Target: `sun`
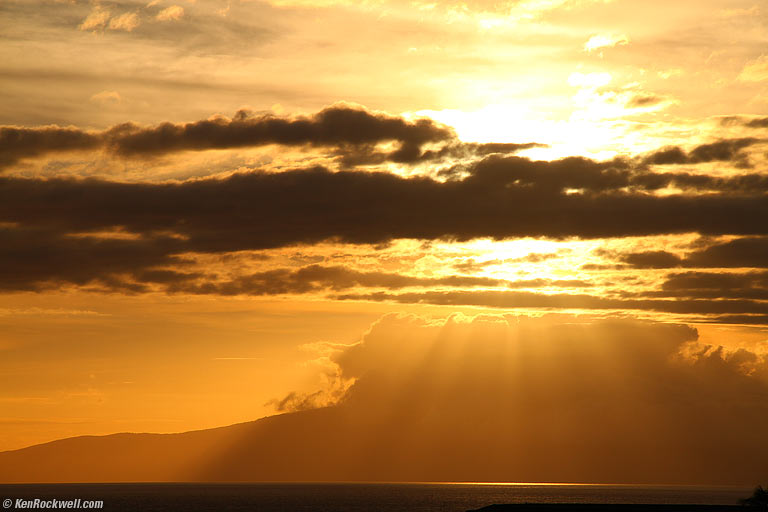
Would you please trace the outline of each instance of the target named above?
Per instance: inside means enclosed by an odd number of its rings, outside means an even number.
[[[489,143],[493,142],[510,143],[536,142],[547,146],[520,151],[517,155],[539,160],[549,161],[570,156],[581,156],[598,160],[608,160],[620,155],[630,155],[652,150],[657,144],[654,138],[637,131],[635,123],[619,119],[605,107],[606,118],[585,117],[578,112],[560,118],[548,117],[544,114],[533,112],[523,107],[507,104],[493,104],[472,112],[457,109],[425,110],[405,114],[411,117],[426,116],[453,127],[462,141],[467,142]]]

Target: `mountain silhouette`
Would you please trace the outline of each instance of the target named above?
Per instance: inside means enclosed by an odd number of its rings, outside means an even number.
[[[725,463],[720,472],[701,460],[681,458],[664,450],[654,451],[641,447],[636,451],[622,449],[610,443],[602,447],[594,440],[567,440],[560,443],[544,443],[512,431],[505,437],[499,426],[489,427],[488,418],[466,417],[462,425],[455,422],[441,432],[428,419],[419,429],[407,418],[400,417],[383,428],[373,420],[356,418],[345,406],[335,406],[267,417],[260,420],[218,428],[174,434],[127,433],[69,438],[12,451],[0,452],[0,483],[133,482],[411,481],[529,481],[657,483],[737,483],[751,481],[755,465]],[[410,427],[397,430],[397,422]]]

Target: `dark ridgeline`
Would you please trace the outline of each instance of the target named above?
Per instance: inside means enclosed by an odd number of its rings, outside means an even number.
[[[768,490],[764,489],[761,485],[755,488],[753,495],[748,498],[741,500],[741,504],[745,506],[757,507],[761,507],[768,510]]]
[[[763,509],[768,508],[768,491],[761,486],[757,486],[751,497],[739,500],[741,506],[731,505],[672,504],[595,503],[532,503],[496,504],[483,507],[479,509],[467,511],[468,512],[731,512],[735,510],[742,510],[746,507],[757,507]]]
[[[709,482],[697,482],[695,463],[711,465],[712,461],[680,461],[663,452],[655,453],[627,452],[618,459],[609,452],[594,451],[593,461],[586,461],[576,445],[569,442],[550,449],[540,443],[530,446],[530,439],[513,435],[504,440],[497,430],[482,431],[483,435],[496,436],[495,450],[479,447],[477,438],[459,447],[447,443],[472,434],[478,427],[473,421],[451,426],[451,438],[428,444],[435,431],[431,427],[417,435],[405,429],[384,433],[367,418],[354,418],[346,407],[338,406],[284,414],[226,427],[175,434],[119,434],[70,438],[12,451],[0,452],[0,483],[128,482],[447,482],[490,481],[576,481],[589,478],[592,482],[609,481],[608,470],[628,484],[649,474],[651,464],[658,468],[657,481],[666,482],[687,478],[689,483],[729,483],[736,485],[751,480],[756,468],[717,457],[723,462],[722,472],[708,468]],[[570,466],[564,465],[568,452],[577,457]],[[526,448],[540,450],[539,455],[521,452]],[[511,428],[504,424],[487,426],[496,429]]]

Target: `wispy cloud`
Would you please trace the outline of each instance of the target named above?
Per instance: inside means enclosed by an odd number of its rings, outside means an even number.
[[[605,33],[603,34],[598,34],[591,36],[589,40],[584,45],[584,51],[588,52],[592,52],[600,49],[617,46],[625,45],[629,44],[630,40],[626,35],[618,34]]]
[[[742,70],[738,76],[738,80],[745,82],[759,82],[768,80],[768,55],[761,55],[761,56],[745,64]]]

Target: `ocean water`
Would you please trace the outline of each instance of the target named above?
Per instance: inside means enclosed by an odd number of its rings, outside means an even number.
[[[737,505],[739,499],[751,495],[751,489],[728,487],[715,488],[693,487],[606,485],[454,484],[317,483],[197,484],[189,483],[167,484],[50,484],[0,485],[0,502],[9,499],[74,500],[103,500],[103,510],[118,511],[164,512],[177,510],[186,512],[221,511],[282,512],[286,511],[353,512],[373,511],[392,512],[430,512],[434,511],[461,512],[497,503],[624,503]]]

